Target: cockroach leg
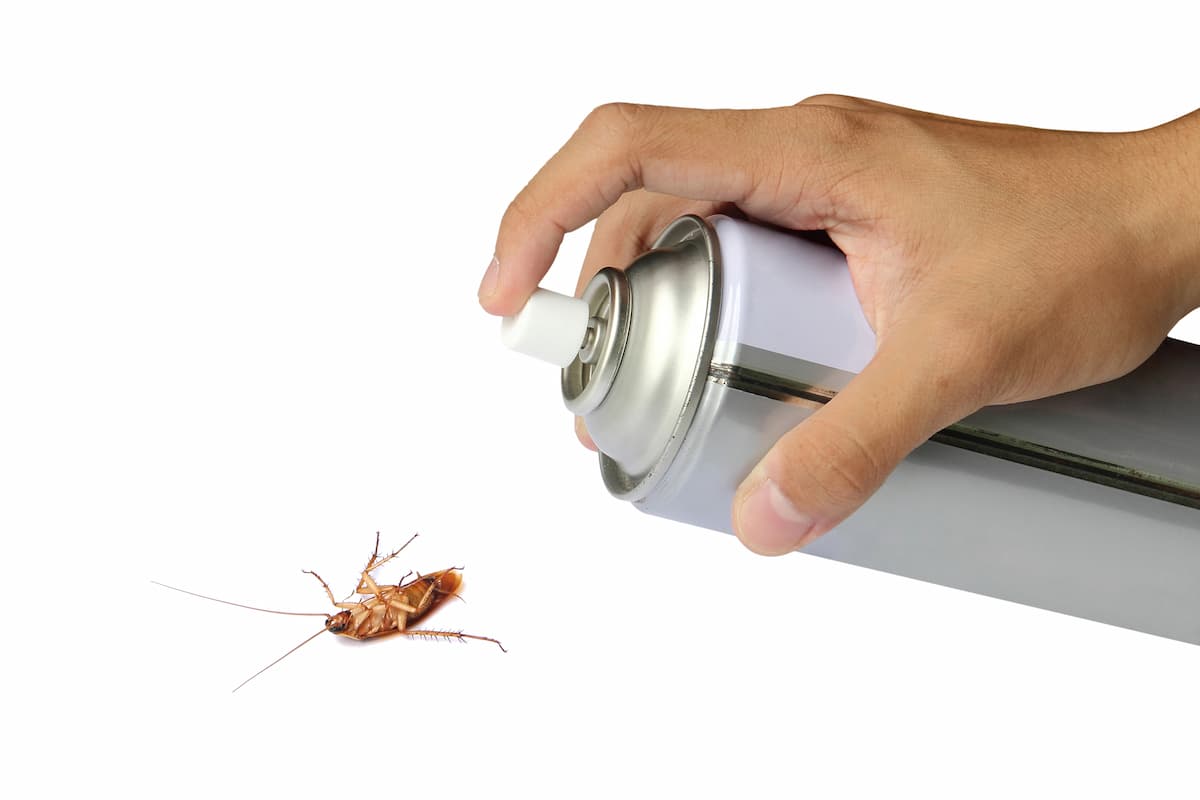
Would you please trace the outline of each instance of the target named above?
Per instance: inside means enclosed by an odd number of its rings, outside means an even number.
[[[379,542],[379,535],[377,532],[377,539],[374,551],[364,572],[370,572],[385,564],[397,556],[419,536],[419,534],[413,534],[401,547],[381,559],[378,552]]]
[[[364,571],[361,575],[361,579],[357,591],[361,594],[368,594],[378,597],[381,592],[380,588],[368,572]]]
[[[361,605],[357,603],[341,602],[336,601],[330,588],[323,578],[313,571],[309,570],[302,570],[302,572],[312,575],[320,582],[332,605],[338,608],[345,609],[353,609]]]
[[[467,639],[490,642],[496,644],[503,652],[507,652],[499,640],[489,637],[468,634],[452,631],[441,631],[425,629],[415,629],[398,631],[401,635],[408,636],[415,638],[435,638],[452,639],[460,641]]]
[[[419,534],[414,533],[405,544],[382,559],[379,556],[379,532],[377,532],[376,543],[373,553],[366,566],[362,571],[363,578],[359,583],[355,591],[360,594],[378,594],[378,587],[376,586],[368,592],[367,588],[374,585],[373,580],[368,584],[369,574],[397,556],[410,544],[417,538]]]
[[[429,606],[432,597],[436,590],[436,582],[432,582],[427,586],[426,590],[417,603],[417,608],[423,610]]]
[[[329,601],[336,606],[337,602],[334,598],[334,592],[329,588],[329,584],[325,583],[325,579],[321,577],[311,570],[300,570],[306,575],[310,575],[320,581],[320,587],[325,590],[325,594],[329,596]]]
[[[393,597],[387,600],[387,605],[391,608],[406,614],[417,614],[418,608],[407,603],[398,597]]]

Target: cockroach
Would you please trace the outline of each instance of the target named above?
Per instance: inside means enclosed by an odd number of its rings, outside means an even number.
[[[199,594],[155,581],[151,582],[162,587],[205,599],[252,610],[284,615],[325,617],[324,627],[251,676],[234,688],[235,692],[321,634],[327,632],[361,641],[392,635],[464,641],[470,639],[495,643],[503,652],[508,652],[497,639],[462,632],[409,627],[431,614],[447,600],[458,597],[462,586],[461,567],[454,567],[423,575],[409,571],[397,585],[378,585],[371,573],[393,559],[418,537],[416,533],[397,550],[383,557],[379,553],[380,536],[377,531],[375,549],[362,572],[356,589],[342,601],[337,601],[327,582],[312,570],[302,570],[319,581],[331,603],[340,610],[336,613],[279,611],[246,605]],[[348,601],[354,593],[363,598],[356,602]]]

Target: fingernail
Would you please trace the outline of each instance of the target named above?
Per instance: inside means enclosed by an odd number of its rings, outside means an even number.
[[[493,257],[483,277],[478,290],[478,298],[483,299],[491,297],[496,291],[498,286],[500,266],[497,257]]]
[[[803,544],[814,528],[814,521],[796,508],[772,479],[766,478],[743,502],[738,511],[738,528],[741,539],[749,548],[761,554],[776,555],[793,551]]]

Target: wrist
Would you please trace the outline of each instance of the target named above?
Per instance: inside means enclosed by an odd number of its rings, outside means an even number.
[[[1180,318],[1200,306],[1200,110],[1171,122],[1133,135],[1139,139],[1138,155],[1129,165],[1138,172],[1130,176],[1141,200],[1145,223],[1143,228],[1148,257],[1166,272],[1166,279],[1178,288],[1180,305],[1178,312]]]

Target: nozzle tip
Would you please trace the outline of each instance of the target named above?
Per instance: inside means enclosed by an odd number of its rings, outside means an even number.
[[[543,289],[537,289],[518,314],[503,318],[501,325],[501,340],[508,348],[565,368],[576,358],[586,335],[589,318],[589,308],[586,301]]]

